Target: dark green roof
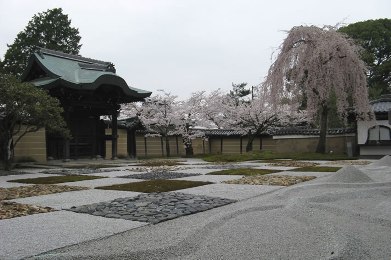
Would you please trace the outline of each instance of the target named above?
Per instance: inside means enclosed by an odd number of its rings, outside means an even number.
[[[22,80],[32,82],[35,86],[50,89],[58,87],[63,87],[77,90],[90,91],[94,91],[101,87],[108,88],[119,88],[118,103],[124,103],[141,100],[151,95],[151,92],[131,87],[127,85],[126,81],[115,73],[115,69],[112,63],[87,58],[77,55],[68,54],[56,51],[41,48],[32,55],[27,68],[22,76]]]

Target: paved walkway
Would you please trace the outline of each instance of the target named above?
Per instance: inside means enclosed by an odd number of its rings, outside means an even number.
[[[352,257],[368,256],[380,259],[385,256],[391,256],[391,251],[384,243],[391,241],[391,171],[389,166],[357,166],[374,179],[375,183],[347,184],[328,184],[327,179],[335,173],[322,173],[313,181],[289,187],[260,185],[243,185],[225,184],[220,182],[228,179],[241,178],[241,176],[226,176],[204,175],[212,170],[197,161],[193,160],[188,162],[187,168],[176,172],[198,174],[199,175],[183,177],[183,179],[209,181],[213,184],[166,193],[166,195],[143,194],[134,192],[99,190],[95,189],[39,196],[13,200],[22,203],[52,207],[60,211],[15,218],[0,221],[0,259],[17,259],[39,255],[38,259],[163,259],[169,258],[188,259],[252,259],[256,258],[307,259],[323,259],[350,255],[355,249],[359,252]],[[138,181],[140,179],[119,178],[120,176],[143,173],[138,171],[132,172],[129,165],[98,173],[109,178],[65,184],[94,188],[101,185]],[[100,205],[100,211],[104,210],[104,205],[117,206],[123,209],[127,207],[141,214],[130,220],[116,216],[106,217],[92,215]],[[173,210],[177,210],[181,204],[184,210],[178,210],[176,215],[169,215],[171,220],[160,223],[142,218],[163,209],[163,204],[171,204]],[[43,175],[39,173],[24,175],[0,176],[0,187],[7,187],[7,180]],[[301,175],[300,172],[284,172],[284,174]],[[251,163],[252,166],[262,168],[263,164]],[[151,199],[159,204],[144,204]],[[307,173],[304,175],[313,175],[318,173]],[[186,212],[191,207],[194,212]],[[79,211],[84,213],[76,213],[69,210]],[[208,200],[213,202],[203,203]]]

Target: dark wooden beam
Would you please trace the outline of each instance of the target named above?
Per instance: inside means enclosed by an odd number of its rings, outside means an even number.
[[[118,149],[118,124],[117,120],[118,112],[117,110],[114,110],[112,114],[112,159],[114,160],[118,159],[118,153],[117,155]]]

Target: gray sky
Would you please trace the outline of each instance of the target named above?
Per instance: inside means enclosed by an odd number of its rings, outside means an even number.
[[[112,62],[116,65],[117,73],[125,79],[130,86],[152,91],[163,89],[182,98],[188,98],[192,92],[202,90],[210,91],[220,88],[228,91],[233,83],[247,82],[249,86],[259,84],[264,78],[271,63],[271,55],[287,35],[283,32],[297,25],[333,25],[342,22],[347,24],[365,20],[391,17],[391,0],[329,0],[325,1],[307,0],[286,1],[278,0],[265,1],[257,0],[104,0],[0,0],[0,55],[3,59],[8,44],[13,43],[17,33],[23,30],[34,14],[56,7],[62,7],[64,14],[68,14],[73,26],[79,28],[82,46],[80,54],[86,57]]]

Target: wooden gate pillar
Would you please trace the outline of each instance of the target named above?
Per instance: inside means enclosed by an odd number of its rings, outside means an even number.
[[[114,160],[118,159],[118,153],[117,155],[118,149],[118,120],[117,122],[118,111],[116,110],[114,110],[112,114],[112,159]]]

